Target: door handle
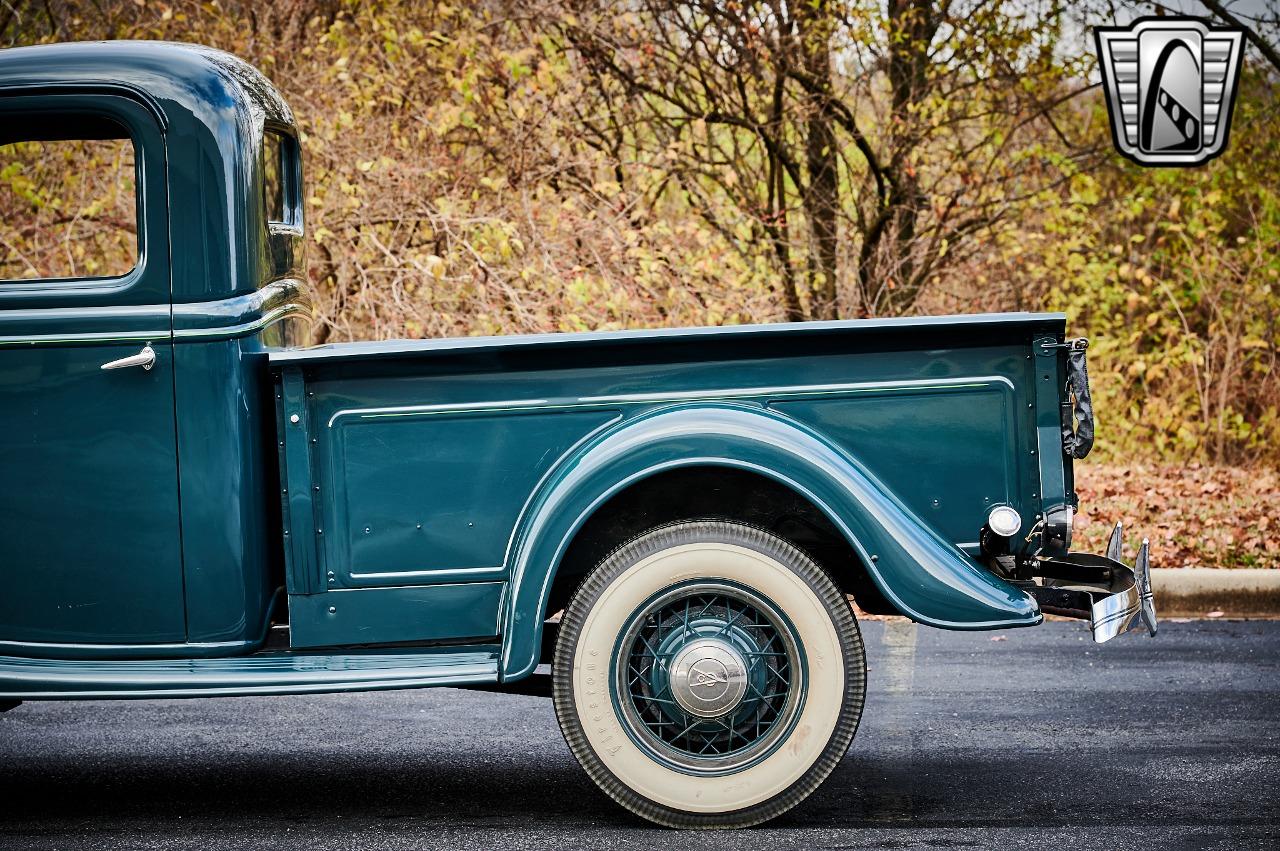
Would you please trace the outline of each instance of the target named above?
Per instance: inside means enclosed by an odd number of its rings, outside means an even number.
[[[156,356],[154,350],[149,343],[137,354],[111,361],[101,365],[102,370],[119,369],[140,366],[147,372],[155,365]]]

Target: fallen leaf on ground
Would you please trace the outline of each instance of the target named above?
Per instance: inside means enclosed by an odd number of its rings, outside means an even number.
[[[1075,463],[1076,486],[1081,501],[1072,550],[1102,553],[1116,520],[1124,521],[1125,560],[1131,562],[1143,537],[1150,538],[1152,566],[1160,567],[1200,566],[1242,568],[1280,568],[1280,525],[1272,518],[1273,506],[1280,502],[1280,471],[1263,466],[1237,467],[1194,464],[1122,464],[1090,460]]]

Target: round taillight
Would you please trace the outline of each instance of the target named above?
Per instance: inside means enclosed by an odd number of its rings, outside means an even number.
[[[1000,505],[992,509],[988,516],[987,524],[990,530],[996,534],[1005,537],[1011,537],[1019,531],[1022,525],[1022,518],[1014,508],[1006,505]]]

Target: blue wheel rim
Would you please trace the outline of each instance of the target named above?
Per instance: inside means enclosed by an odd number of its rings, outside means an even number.
[[[768,755],[789,733],[803,701],[807,670],[798,635],[789,620],[760,593],[728,580],[701,580],[670,587],[637,608],[622,632],[614,652],[614,701],[630,738],[659,760],[686,773],[717,774],[741,770]],[[688,689],[672,683],[680,677],[678,661],[696,645],[722,647],[725,655],[743,663],[742,697],[718,714],[708,717],[688,710]]]

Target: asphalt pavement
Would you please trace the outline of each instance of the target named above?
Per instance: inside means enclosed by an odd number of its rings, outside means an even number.
[[[822,788],[791,813],[763,827],[741,832],[686,834],[657,829],[619,809],[592,786],[563,745],[549,700],[451,689],[364,694],[176,701],[28,703],[0,716],[0,848],[344,849],[493,848],[1087,848],[1276,848],[1280,837],[1280,621],[1164,623],[1156,640],[1132,634],[1098,648],[1081,624],[1061,622],[999,633],[952,633],[892,621],[864,623],[870,666],[870,693],[860,730],[848,755]]]

